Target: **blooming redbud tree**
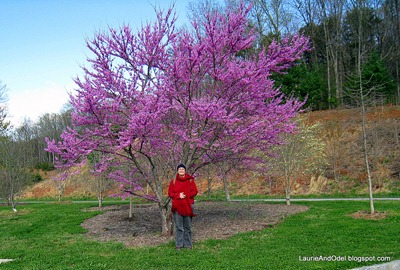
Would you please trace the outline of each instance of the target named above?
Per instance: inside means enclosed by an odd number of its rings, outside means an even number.
[[[60,156],[58,167],[70,167],[85,160],[87,155],[95,151],[104,153],[104,158],[97,167],[99,171],[120,165],[126,169],[112,172],[111,177],[124,184],[123,193],[140,195],[144,183],[150,187],[155,197],[146,197],[157,202],[159,206],[163,233],[167,233],[168,200],[165,193],[165,183],[173,176],[175,166],[182,161],[192,173],[205,166],[232,158],[249,155],[251,150],[261,147],[264,152],[271,145],[276,144],[281,132],[290,132],[293,128],[292,119],[298,112],[303,103],[283,96],[270,77],[272,73],[283,72],[301,57],[302,53],[309,49],[308,39],[299,35],[283,39],[280,43],[274,42],[254,56],[244,56],[243,52],[251,47],[255,38],[246,18],[249,9],[242,6],[237,10],[207,15],[203,26],[192,21],[193,30],[175,30],[176,18],[171,10],[157,13],[157,21],[146,25],[135,34],[128,25],[118,29],[109,29],[109,33],[98,33],[87,45],[93,54],[88,60],[91,68],[84,68],[85,77],[76,79],[77,89],[70,97],[73,108],[72,117],[72,127],[63,133],[61,141],[47,140],[47,150]]]

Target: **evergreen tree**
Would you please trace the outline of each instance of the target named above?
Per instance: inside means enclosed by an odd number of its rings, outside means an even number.
[[[385,66],[377,51],[373,51],[365,63],[361,65],[361,82],[362,86],[366,93],[365,98],[369,100],[369,104],[375,104],[378,102],[385,103],[392,98],[396,97],[396,85],[393,78]],[[357,91],[359,87],[359,80],[356,74],[352,74],[346,82],[346,91],[350,93]],[[351,98],[346,98],[345,101],[346,105],[354,105]]]
[[[327,109],[329,106],[329,102],[327,94],[326,84],[323,79],[323,70],[322,66],[311,66],[304,63],[293,67],[285,74],[275,74],[274,77],[277,86],[281,87],[281,91],[287,95],[291,95],[301,100],[306,100],[305,106],[313,110],[323,109]]]
[[[372,96],[373,94],[375,98],[379,98],[381,96],[385,97],[386,99],[390,98],[395,97],[396,93],[396,85],[391,75],[385,65],[382,59],[377,51],[373,51],[370,55],[367,61],[364,65],[362,69],[362,78],[364,85],[365,89],[377,89],[377,91],[373,91]]]

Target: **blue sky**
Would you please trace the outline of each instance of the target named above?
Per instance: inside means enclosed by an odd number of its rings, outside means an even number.
[[[68,101],[68,93],[75,88],[73,78],[82,74],[80,66],[86,65],[86,55],[90,54],[85,44],[85,38],[91,38],[97,30],[107,30],[108,26],[117,27],[128,22],[134,30],[138,29],[145,22],[154,20],[154,5],[159,6],[163,9],[168,8],[173,1],[169,0],[0,0],[0,70],[0,81],[8,87],[8,103],[9,119],[15,127],[25,118],[29,118],[35,122],[40,115],[47,113],[58,113]],[[178,15],[178,27],[188,23],[186,13],[189,0],[175,0],[175,10]]]

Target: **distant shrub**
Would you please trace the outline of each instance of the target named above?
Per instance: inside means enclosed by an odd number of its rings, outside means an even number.
[[[35,167],[35,169],[46,171],[51,171],[55,169],[54,165],[52,163],[46,162],[40,162],[42,163],[37,163]]]
[[[31,176],[32,182],[37,183],[42,181],[43,179],[43,177],[38,173],[33,174]]]

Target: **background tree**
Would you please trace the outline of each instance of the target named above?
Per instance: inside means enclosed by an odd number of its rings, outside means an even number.
[[[19,141],[10,136],[11,127],[10,122],[6,120],[7,112],[7,87],[0,81],[0,160],[0,197],[4,199],[7,203],[11,204],[13,210],[16,211],[16,204],[15,195],[19,193],[26,184],[31,180],[31,176],[26,169],[31,165],[31,161],[32,155],[28,155],[31,153],[25,153],[25,146],[26,138],[19,132],[16,133],[17,137],[22,137]]]
[[[105,171],[101,169],[102,163],[104,159],[103,158],[100,153],[99,153],[94,152],[89,155],[88,156],[88,161],[89,165],[91,168],[91,172],[94,176],[94,177],[90,184],[92,188],[95,192],[97,195],[98,203],[98,207],[101,208],[102,206],[103,199],[105,196],[106,191],[107,191],[112,187],[113,181],[108,177],[109,171],[107,170]]]
[[[356,70],[348,80],[346,90],[346,95],[360,108],[361,112],[362,145],[365,168],[367,174],[370,205],[370,213],[374,215],[375,211],[373,196],[373,190],[372,175],[370,165],[370,154],[368,145],[367,126],[367,110],[370,105],[376,102],[376,94],[372,93],[382,92],[384,86],[375,79],[375,74],[364,67],[371,67],[366,58],[367,52],[373,49],[370,38],[371,32],[370,30],[371,26],[370,22],[373,17],[371,8],[367,7],[365,1],[355,0],[351,2],[354,6],[352,16],[355,21],[352,27],[357,27],[356,31],[351,32],[355,35],[351,38],[354,45],[354,58]]]
[[[252,7],[250,15],[253,18],[252,23],[255,27],[258,32],[261,39],[260,45],[264,47],[268,45],[274,40],[278,40],[287,35],[295,33],[299,30],[296,26],[297,22],[297,19],[293,13],[291,8],[291,4],[289,0],[250,0],[246,2],[251,3]]]
[[[33,143],[35,144],[37,154],[35,155],[37,158],[37,164],[53,164],[55,160],[55,155],[44,150],[46,146],[45,138],[47,137],[59,140],[62,133],[67,127],[71,125],[71,108],[66,107],[59,113],[53,113],[51,114],[47,113],[42,115],[34,125],[34,131],[36,135]]]
[[[305,87],[303,93],[292,90],[298,97],[303,98],[305,90],[310,90],[308,103],[313,110],[320,109],[326,109],[341,108],[346,106],[346,96],[344,92],[344,86],[348,80],[348,75],[356,72],[355,60],[357,52],[356,48],[358,31],[357,20],[358,9],[350,0],[278,0],[246,0],[252,7],[249,13],[250,25],[256,29],[258,35],[252,47],[246,53],[252,53],[256,50],[266,47],[274,37],[280,38],[281,33],[293,33],[300,32],[310,37],[313,50],[307,55],[303,71],[307,71],[301,83]],[[400,5],[398,1],[392,0],[377,1],[373,0],[365,0],[363,6],[364,10],[363,41],[366,51],[365,58],[373,58],[373,53],[377,54],[383,66],[394,80],[396,94],[386,98],[386,103],[399,104],[400,90],[400,78],[399,65],[400,53],[396,46],[400,41],[400,30],[399,19]],[[226,0],[226,4],[236,7],[240,0]],[[322,85],[315,85],[314,82],[322,82]],[[300,70],[293,71],[294,76]]]
[[[384,99],[382,103],[394,100],[396,93],[396,86],[393,78],[386,68],[379,54],[374,50],[368,55],[367,60],[362,64],[361,73],[361,79],[364,89],[374,89],[370,94],[370,98],[374,100]]]
[[[38,152],[35,151],[36,149],[34,141],[35,141],[34,124],[30,119],[24,119],[22,123],[19,127],[15,128],[11,134],[13,143],[18,144],[20,148],[24,149],[24,153],[20,155],[20,159],[22,160],[23,164],[29,164],[31,167],[35,161],[35,157],[37,157]]]
[[[274,175],[278,181],[282,182],[285,192],[286,204],[290,206],[290,199],[294,184],[297,178],[307,173],[321,173],[326,161],[324,150],[325,145],[319,136],[319,131],[320,127],[318,124],[306,125],[303,118],[303,120],[297,122],[298,125],[294,133],[290,134],[286,133],[282,134],[282,143],[274,147],[272,152],[273,156],[267,157],[266,162],[271,169],[270,173]]]
[[[205,177],[207,181],[207,197],[210,198],[211,198],[211,192],[212,184],[214,180],[214,177],[212,173],[213,166],[212,165],[208,165],[202,170],[203,174]]]
[[[60,203],[61,200],[63,195],[66,188],[71,181],[73,176],[79,173],[79,171],[75,170],[71,170],[71,168],[61,168],[59,171],[57,176],[51,179],[56,186],[57,190],[57,198]]]
[[[399,104],[398,99],[400,96],[400,50],[396,49],[400,43],[400,2],[397,0],[387,0],[382,2],[382,6],[378,8],[380,23],[381,27],[377,28],[380,34],[379,44],[379,48],[378,50],[383,60],[391,75],[395,80],[397,90],[396,97],[398,98],[391,101],[392,104]]]
[[[206,23],[208,14],[211,14],[215,12],[223,12],[223,7],[219,1],[215,0],[199,0],[195,1],[190,1],[188,4],[187,9],[188,11],[187,16],[190,22],[191,21],[196,21],[200,23],[200,25],[205,25]],[[203,31],[206,29],[202,29]]]
[[[11,204],[13,210],[16,211],[16,195],[18,195],[26,185],[32,181],[32,174],[30,174],[28,169],[32,165],[31,160],[32,156],[25,157],[25,153],[24,144],[20,142],[17,142],[7,137],[0,138],[0,149],[1,153],[0,160],[0,197],[4,198],[7,202]]]
[[[322,92],[321,89],[324,89],[326,82],[323,81],[322,70],[317,67],[311,67],[305,63],[302,63],[288,70],[287,74],[276,74],[272,77],[275,79],[277,85],[281,87],[280,90],[288,96],[292,95],[300,100],[305,101],[305,107],[314,110],[327,107],[326,102],[327,98],[326,93]]]
[[[272,42],[267,51],[262,50],[256,55],[248,59],[241,58],[238,53],[251,47],[254,40],[254,31],[248,30],[247,9],[243,6],[234,12],[230,9],[224,14],[212,12],[204,23],[193,21],[194,32],[184,30],[176,32],[174,26],[175,20],[170,10],[165,13],[158,12],[156,22],[151,25],[146,25],[135,35],[127,25],[118,30],[110,29],[109,34],[100,33],[87,45],[95,56],[87,61],[92,64],[91,69],[85,68],[85,78],[75,80],[79,88],[70,101],[73,107],[72,126],[61,137],[63,141],[48,140],[47,150],[60,156],[63,162],[59,166],[68,167],[81,162],[92,152],[101,152],[129,161],[132,165],[126,180],[136,185],[142,184],[128,177],[137,174],[149,185],[159,206],[163,234],[168,234],[167,218],[169,211],[164,186],[174,173],[176,164],[184,162],[192,173],[216,160],[213,155],[244,149],[261,148],[266,149],[278,139],[279,133],[292,131],[293,126],[292,119],[303,104],[296,100],[284,98],[281,93],[273,87],[273,81],[269,77],[272,72],[282,72],[293,64],[308,47],[308,40],[300,35],[282,39],[280,43]]]
[[[219,176],[220,174],[223,183],[225,195],[226,200],[229,202],[231,201],[229,187],[230,185],[228,177],[233,171],[237,170],[242,161],[242,159],[238,156],[235,158],[227,158],[220,162],[218,167],[219,171]]]
[[[328,91],[328,101],[332,104],[333,99],[337,104],[341,104],[342,96],[342,85],[343,81],[341,75],[341,58],[342,22],[346,6],[346,0],[338,0],[326,1],[320,0],[318,3],[319,11],[321,11],[322,16],[322,23],[325,40],[325,55],[327,75]]]
[[[7,112],[7,103],[8,99],[7,92],[7,86],[0,81],[0,136],[4,136],[5,132],[10,128],[10,122],[6,120]]]

